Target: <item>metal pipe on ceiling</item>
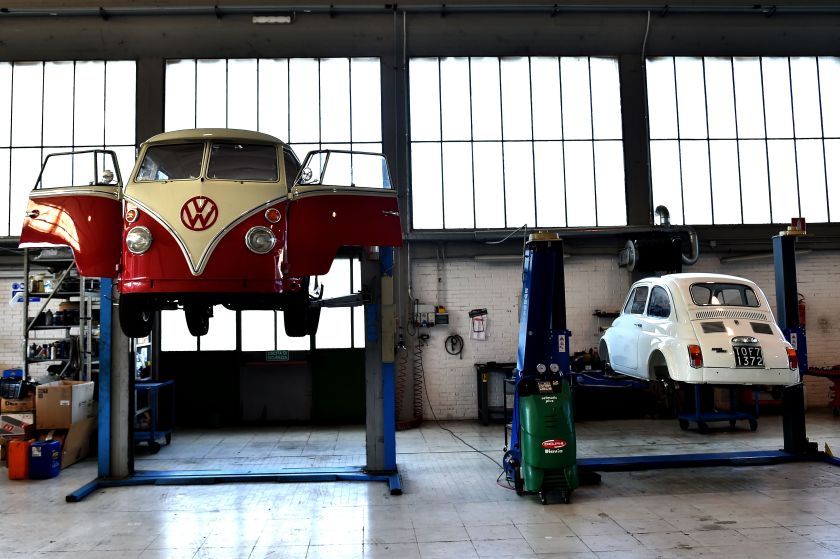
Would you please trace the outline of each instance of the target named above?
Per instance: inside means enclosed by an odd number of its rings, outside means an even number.
[[[425,14],[507,14],[542,13],[553,15],[568,13],[650,13],[663,15],[672,14],[753,14],[767,17],[785,14],[840,14],[840,5],[684,5],[650,4],[625,5],[621,4],[588,5],[532,4],[488,5],[456,4],[401,5],[397,4],[380,4],[376,5],[277,5],[241,6],[235,5],[162,7],[152,6],[77,8],[0,8],[0,17],[18,18],[93,17],[107,19],[112,17],[199,16],[212,16],[218,18],[236,15],[272,15],[293,13],[304,14],[390,14],[394,13]]]

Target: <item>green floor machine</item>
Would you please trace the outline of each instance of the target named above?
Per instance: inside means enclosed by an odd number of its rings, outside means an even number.
[[[512,482],[517,494],[538,494],[542,503],[547,505],[549,495],[557,495],[562,502],[569,503],[572,491],[579,485],[576,457],[576,446],[571,389],[570,362],[568,347],[570,333],[566,330],[565,295],[562,240],[554,233],[536,233],[529,237],[525,254],[514,402],[510,441],[505,453],[503,463],[508,483]]]

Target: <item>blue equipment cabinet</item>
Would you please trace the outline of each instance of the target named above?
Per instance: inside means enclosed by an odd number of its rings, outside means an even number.
[[[546,505],[548,492],[558,492],[562,501],[568,503],[572,492],[578,485],[575,436],[571,392],[571,372],[568,340],[570,335],[566,328],[564,271],[562,241],[555,233],[537,233],[530,236],[525,254],[517,363],[515,374],[515,390],[510,445],[502,459],[508,480],[513,481],[517,494],[538,493],[542,502]]]

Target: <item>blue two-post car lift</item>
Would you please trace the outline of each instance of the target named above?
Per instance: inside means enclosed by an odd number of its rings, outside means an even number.
[[[396,330],[392,322],[395,315],[393,296],[393,248],[381,246],[378,259],[362,257],[362,282],[370,291],[365,303],[366,367],[366,466],[306,468],[281,468],[274,470],[229,470],[135,471],[126,477],[114,477],[111,459],[112,440],[111,421],[111,402],[116,393],[112,389],[112,374],[128,374],[127,370],[114,371],[112,367],[111,331],[113,326],[112,305],[112,280],[103,278],[101,284],[102,293],[99,388],[98,445],[98,477],[65,497],[67,502],[79,502],[96,490],[104,488],[146,485],[189,485],[243,482],[299,482],[368,481],[387,482],[391,495],[400,495],[403,490],[396,462],[395,407],[395,372],[392,349],[395,345],[389,342],[388,335]]]
[[[784,445],[782,449],[667,455],[578,458],[577,465],[582,484],[596,482],[600,477],[596,472],[624,471],[709,466],[758,465],[808,461],[824,462],[840,466],[840,459],[819,451],[816,443],[810,442],[806,436],[804,394],[802,382],[785,388],[782,399]],[[779,325],[798,353],[800,371],[807,370],[807,356],[804,331],[799,324],[795,253],[796,236],[780,235],[773,237],[773,244],[777,308],[777,318]],[[553,300],[554,305],[565,305],[565,291],[552,283],[563,282],[563,269],[560,263],[559,273],[554,273],[554,278],[542,278],[532,275],[525,277],[522,305],[527,305],[534,300]],[[551,250],[559,251],[552,260],[562,262],[562,243],[553,243]]]

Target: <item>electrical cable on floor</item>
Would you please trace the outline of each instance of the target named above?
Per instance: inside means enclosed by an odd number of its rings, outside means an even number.
[[[453,437],[474,451],[482,455],[504,470],[502,464],[490,455],[480,450],[467,442],[459,436],[457,435],[450,429],[441,425],[440,420],[438,419],[431,402],[424,376],[423,381],[423,386],[427,401],[434,420],[439,428],[448,432]],[[420,358],[422,367],[422,355],[421,353]]]
[[[515,488],[512,484],[511,486],[511,482],[510,478],[506,478],[506,481],[507,485],[502,485],[504,484],[500,483],[502,476],[504,476],[506,472],[502,470],[497,478],[496,483],[500,488],[511,490],[515,490]]]

